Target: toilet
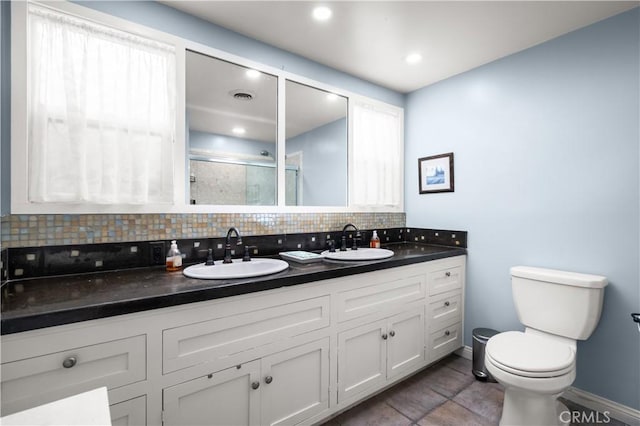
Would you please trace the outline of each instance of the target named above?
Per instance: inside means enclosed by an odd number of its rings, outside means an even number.
[[[576,341],[588,339],[599,322],[603,304],[604,288],[607,284],[607,278],[600,276],[523,266],[511,267],[511,278],[514,301],[519,320],[525,327],[525,332],[509,331],[497,334],[488,340],[485,350],[485,366],[497,381],[505,387],[503,409],[500,425],[562,425],[561,411],[569,411],[557,399],[574,381],[576,374]]]

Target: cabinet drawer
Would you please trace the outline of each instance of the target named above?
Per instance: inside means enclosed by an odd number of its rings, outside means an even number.
[[[146,376],[146,335],[142,335],[69,350],[2,364],[2,404],[3,414],[18,411],[103,386],[111,389],[144,380]]]
[[[453,266],[431,271],[428,276],[429,295],[439,294],[462,288],[464,278],[463,275],[463,268],[460,266]]]
[[[146,425],[146,396],[141,396],[136,398],[126,401],[111,405],[110,408],[111,422],[112,426],[142,426]]]
[[[426,293],[426,282],[424,274],[416,276],[356,289],[339,293],[337,297],[338,321],[342,322],[373,313],[393,309],[404,304],[424,298]]]
[[[462,295],[461,291],[455,291],[430,297],[427,312],[427,322],[429,330],[434,331],[461,321],[462,315]]]
[[[329,296],[322,297],[290,303],[241,314],[170,329],[163,330],[163,370],[165,374],[202,363],[216,361],[223,358],[283,339],[328,326],[330,321]]]
[[[433,362],[449,354],[463,346],[462,341],[462,323],[460,322],[455,324],[448,326],[431,333],[428,340],[427,350],[429,362]]]

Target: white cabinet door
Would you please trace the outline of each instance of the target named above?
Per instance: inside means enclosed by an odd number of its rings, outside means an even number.
[[[111,422],[112,426],[142,426],[146,425],[146,397],[145,395],[126,401],[114,404],[110,406]]]
[[[338,398],[339,404],[352,396],[368,390],[381,387],[387,379],[391,379],[422,364],[425,358],[425,310],[422,305],[407,312],[395,315],[386,319],[367,324],[339,333],[338,338]]]
[[[386,346],[384,338],[386,331],[386,321],[382,320],[339,333],[338,338],[338,398],[340,402],[367,389],[376,388],[382,385],[386,379]]]
[[[224,426],[258,425],[260,409],[259,391],[260,385],[260,360],[242,364],[239,369],[235,367],[164,389],[163,393],[164,419],[164,425],[187,426],[215,425]]]
[[[390,379],[406,371],[416,367],[424,361],[425,353],[425,327],[424,306],[390,318],[387,327],[388,340],[387,347],[387,378]]]
[[[300,346],[266,357],[262,359],[262,382],[261,387],[262,425],[283,425],[295,424],[328,409],[329,377],[329,339],[327,338]]]
[[[163,390],[164,416],[164,425],[186,426],[217,425],[222,426],[295,424],[328,409],[329,377],[329,338],[320,340],[299,346],[244,364],[238,368],[234,367],[167,388]]]

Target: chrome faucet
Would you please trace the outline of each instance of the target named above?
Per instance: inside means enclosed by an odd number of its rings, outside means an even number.
[[[345,251],[347,250],[346,243],[346,234],[345,236],[346,230],[350,227],[351,227],[356,231],[355,235],[352,240],[353,242],[352,246],[352,250],[357,250],[357,241],[362,238],[360,232],[356,226],[350,223],[349,223],[343,227],[341,241],[342,242],[341,246],[340,251]]]
[[[237,245],[242,245],[242,239],[241,235],[239,231],[236,227],[231,227],[228,231],[226,237],[226,241],[224,255],[223,263],[225,264],[232,263],[231,252],[231,239],[232,233],[236,232],[235,233],[237,237]]]

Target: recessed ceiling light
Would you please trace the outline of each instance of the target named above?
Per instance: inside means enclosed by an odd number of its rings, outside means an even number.
[[[246,130],[244,128],[240,127],[234,127],[232,130],[233,133],[238,135],[242,135],[246,133]]]
[[[246,74],[247,77],[251,79],[257,79],[261,74],[260,72],[254,69],[248,69],[245,74]]]
[[[326,96],[327,100],[332,101],[333,101],[337,100],[338,96],[336,94],[332,93],[328,93]]]
[[[416,64],[420,62],[421,62],[422,58],[421,54],[417,53],[411,53],[405,57],[405,61],[409,64]]]
[[[313,17],[318,21],[325,21],[331,18],[332,14],[332,10],[325,6],[319,6],[313,9]]]

